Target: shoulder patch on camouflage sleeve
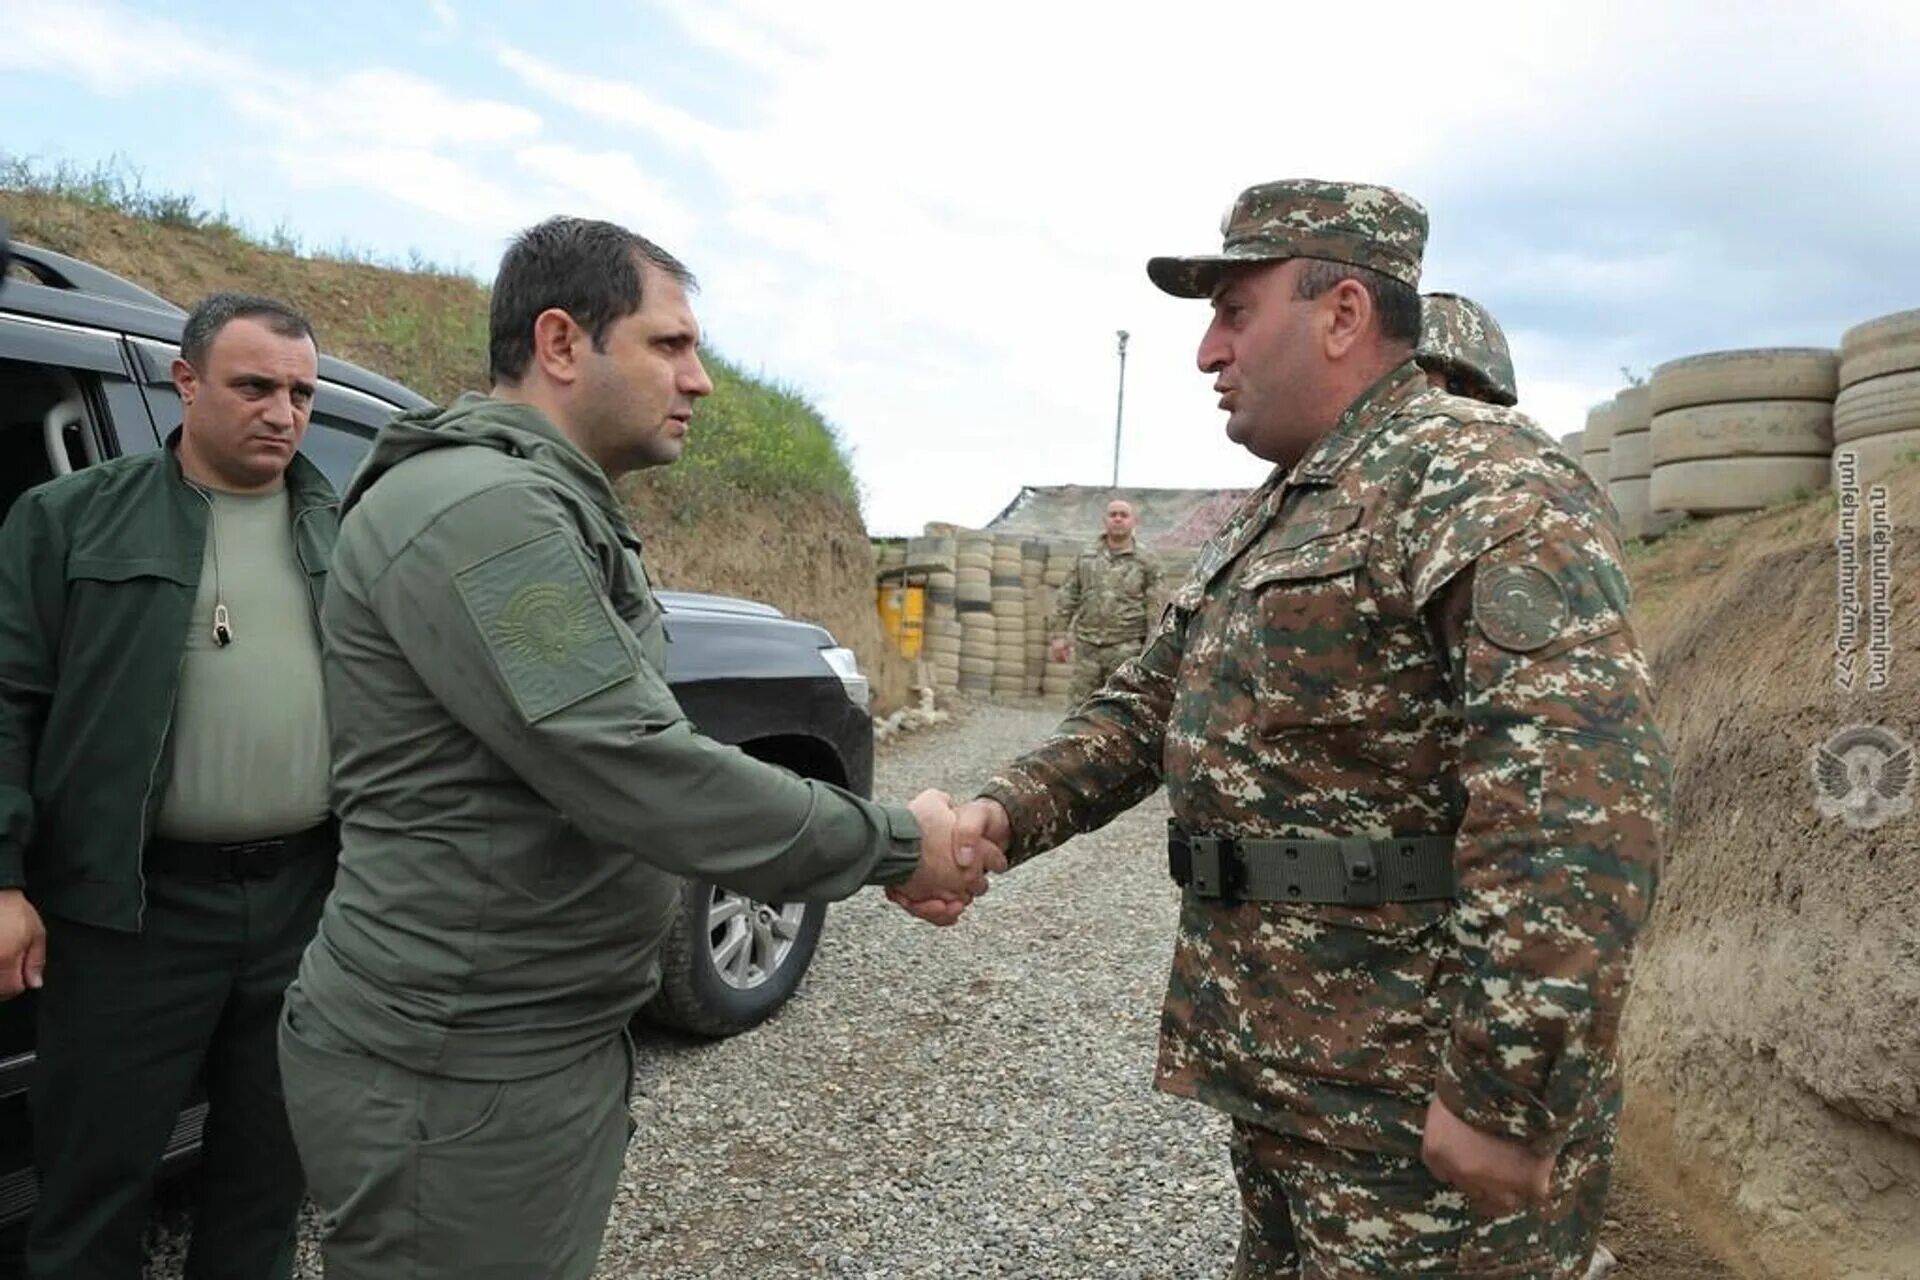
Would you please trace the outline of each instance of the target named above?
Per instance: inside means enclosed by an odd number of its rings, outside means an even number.
[[[1527,653],[1541,649],[1557,638],[1570,622],[1570,610],[1565,589],[1551,573],[1535,565],[1510,563],[1480,569],[1476,574],[1473,596],[1473,620],[1489,641],[1511,652]]]
[[[532,724],[636,674],[636,663],[607,604],[578,553],[563,532],[555,530],[455,573],[455,585],[522,717]]]

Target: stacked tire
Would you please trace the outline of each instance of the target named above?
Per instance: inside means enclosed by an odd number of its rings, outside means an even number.
[[[1047,561],[1047,544],[1039,539],[1022,542],[1022,584],[1025,601],[1025,646],[1022,691],[1023,695],[1034,696],[1040,693],[1046,655],[1048,604],[1045,598],[1045,577]]]
[[[1834,480],[1839,483],[1842,453],[1850,454],[1851,482],[1864,484],[1881,478],[1908,455],[1920,453],[1920,309],[1871,319],[1846,331],[1839,352],[1838,393],[1833,412]]]
[[[1059,592],[1075,568],[1079,549],[1074,543],[1056,542],[1048,545],[1046,572],[1044,577],[1046,614],[1042,622],[1043,636],[1056,606]],[[1064,699],[1070,686],[1073,666],[1072,661],[1054,662],[1049,654],[1045,657],[1040,688],[1043,696],[1052,699]],[[1052,637],[1046,634],[1045,639],[1050,641]]]
[[[1650,501],[1655,512],[1711,515],[1755,510],[1827,486],[1833,444],[1838,358],[1826,348],[1767,348],[1706,353],[1664,363],[1656,368],[1650,385],[1652,408]]]
[[[1651,428],[1652,416],[1650,387],[1641,385],[1624,388],[1615,395],[1613,420],[1614,432],[1609,449],[1607,493],[1619,516],[1623,535],[1631,540],[1657,536],[1673,524],[1679,517],[1652,512],[1650,504],[1651,452]]]
[[[990,692],[994,665],[995,633],[991,580],[993,561],[993,540],[989,534],[963,533],[956,537],[956,609],[960,632],[960,644],[956,686],[961,693],[984,697]]]
[[[1563,436],[1559,441],[1561,449],[1571,460],[1584,466],[1583,449],[1584,431],[1575,431]]]
[[[1026,668],[1026,596],[1022,578],[1022,541],[1016,537],[1003,535],[994,539],[991,564],[991,610],[995,629],[991,685],[991,693],[998,698],[1018,699],[1022,694]]]
[[[1581,463],[1603,492],[1609,483],[1609,455],[1618,415],[1616,401],[1610,400],[1593,406],[1589,409],[1584,429],[1580,434],[1582,439]]]
[[[930,671],[932,685],[938,695],[950,693],[958,687],[961,633],[956,606],[955,539],[943,534],[909,540],[908,562],[939,566],[928,573],[923,626],[923,657]]]

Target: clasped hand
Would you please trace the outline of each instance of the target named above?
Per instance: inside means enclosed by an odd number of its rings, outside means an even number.
[[[930,789],[915,797],[909,806],[921,827],[922,847],[920,864],[911,878],[886,889],[887,898],[922,920],[942,926],[955,923],[974,899],[988,891],[987,873],[1007,870],[1005,851],[1011,842],[1011,825],[1005,810],[995,801],[979,799],[961,805],[945,792]]]

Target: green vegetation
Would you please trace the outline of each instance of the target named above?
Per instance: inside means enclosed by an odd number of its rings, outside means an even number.
[[[150,190],[140,170],[124,157],[114,156],[89,168],[64,160],[46,163],[0,150],[0,191],[42,195],[124,215],[142,222],[221,237],[287,256],[378,267],[415,274],[470,277],[473,273],[433,262],[414,249],[402,260],[388,259],[344,240],[331,248],[311,248],[283,222],[261,234],[232,218],[225,209],[210,210],[190,193]]]
[[[716,353],[703,357],[715,388],[714,394],[696,407],[687,446],[677,464],[647,473],[646,485],[671,503],[678,513],[696,513],[723,487],[758,494],[802,493],[829,497],[858,508],[858,490],[847,459],[834,430],[798,391],[745,373]]]
[[[135,168],[118,158],[86,169],[65,162],[47,165],[0,152],[0,213],[13,219],[16,238],[97,262],[185,306],[211,289],[247,289],[284,298],[313,317],[325,350],[389,375],[440,402],[483,383],[486,367],[488,293],[470,273],[443,269],[417,252],[396,263],[350,245],[310,253],[299,236],[283,223],[262,236],[183,194],[152,191]],[[678,463],[635,479],[629,496],[648,495],[676,521],[719,512],[741,496],[820,497],[859,510],[859,488],[835,431],[797,389],[743,371],[716,353],[704,354],[716,392],[697,408],[686,451]]]

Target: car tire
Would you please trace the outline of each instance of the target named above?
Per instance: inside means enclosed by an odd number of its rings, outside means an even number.
[[[641,1013],[649,1021],[717,1039],[738,1034],[764,1021],[791,997],[808,968],[823,931],[827,910],[826,903],[759,903],[704,881],[683,881],[674,924],[661,945],[661,989]]]

